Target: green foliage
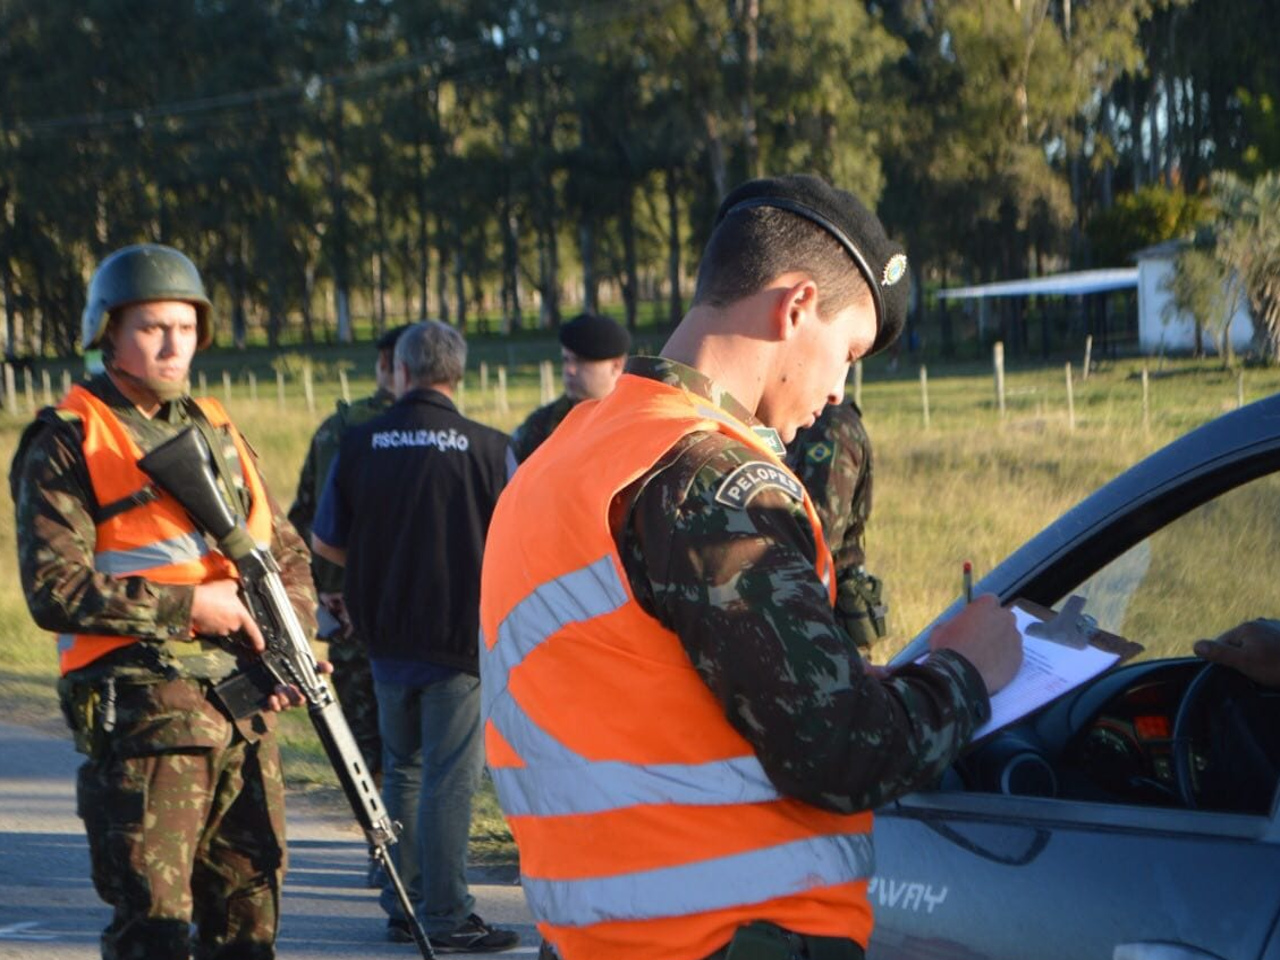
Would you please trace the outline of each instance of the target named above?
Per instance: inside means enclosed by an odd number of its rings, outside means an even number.
[[[1238,277],[1264,341],[1268,357],[1273,360],[1280,358],[1280,172],[1273,171],[1249,183],[1231,174],[1218,174],[1213,181],[1214,197],[1218,212],[1216,253],[1222,263]]]
[[[1163,310],[1162,321],[1168,323],[1181,313],[1194,317],[1198,328],[1203,328],[1218,340],[1218,353],[1228,367],[1232,360],[1230,325],[1239,301],[1239,289],[1235,277],[1214,254],[1211,246],[1189,246],[1177,254],[1172,272],[1163,284],[1171,295]],[[1198,344],[1197,355],[1203,355]]]
[[[1091,220],[1088,231],[1092,246],[1095,266],[1131,266],[1133,254],[1139,250],[1172,239],[1187,236],[1208,218],[1208,210],[1204,199],[1188,194],[1180,187],[1170,188],[1155,183],[1120,197],[1111,209],[1099,213]]]
[[[13,348],[25,352],[72,354],[86,274],[108,248],[143,239],[175,243],[205,268],[224,343],[290,345],[349,340],[351,327],[430,315],[498,333],[550,325],[582,304],[611,308],[635,324],[645,300],[681,305],[717,202],[735,182],[757,173],[805,169],[825,175],[879,205],[909,246],[918,275],[998,279],[1085,263],[1081,238],[1092,217],[1096,262],[1117,262],[1162,231],[1130,209],[1108,223],[1110,200],[1157,180],[1200,189],[1211,164],[1256,171],[1276,162],[1280,7],[1270,0],[1241,0],[1226,7],[1208,0],[958,0],[877,4],[787,0],[538,0],[404,0],[222,4],[175,0],[152,12],[136,0],[8,0],[0,5],[0,296]]]

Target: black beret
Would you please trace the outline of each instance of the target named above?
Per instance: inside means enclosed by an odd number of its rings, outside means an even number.
[[[607,317],[586,313],[581,313],[562,325],[559,330],[559,342],[578,356],[588,360],[604,360],[625,356],[630,348],[630,337],[625,327]]]
[[[847,250],[871,289],[877,318],[877,335],[867,357],[884,349],[896,339],[905,324],[909,295],[906,255],[902,247],[890,239],[879,219],[851,193],[833,187],[818,177],[806,175],[789,175],[749,181],[734,189],[721,204],[715,220],[717,225],[733,212],[763,206],[783,209],[816,223],[827,231]]]
[[[376,348],[380,351],[393,350],[400,337],[412,324],[400,324],[385,331],[376,341]]]

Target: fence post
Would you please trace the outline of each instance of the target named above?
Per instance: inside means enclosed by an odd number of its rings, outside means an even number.
[[[923,425],[927,431],[930,427],[930,409],[928,389],[927,369],[925,365],[921,365],[919,373],[920,384],[923,415]]]
[[[232,377],[229,371],[224,369],[222,372],[222,378],[225,398],[228,405],[233,401]]]
[[[285,397],[284,374],[280,369],[276,371],[277,394],[278,406],[282,412],[285,408]]]
[[[1241,369],[1237,374],[1237,408],[1240,408],[1244,406],[1244,373]]]
[[[347,375],[345,369],[340,369],[339,374],[341,393],[344,402],[350,404],[350,395]]]
[[[312,368],[309,362],[303,366],[303,376],[304,394],[308,413],[313,415],[315,412],[315,402],[312,375]]]
[[[62,391],[62,396],[66,396],[70,391],[72,384],[72,378],[69,370],[63,370],[61,379]]]
[[[249,392],[251,401],[256,404],[258,400],[258,387],[256,375],[253,371],[249,371],[248,374]]]
[[[1005,387],[1004,354],[1003,342],[997,341],[993,346],[993,361],[997,404],[1000,417],[1004,418],[1006,410]]]
[[[23,370],[24,391],[29,411],[33,416],[37,409],[35,397],[34,384],[34,376],[31,370],[28,368]]]
[[[53,403],[52,386],[50,374],[47,370],[42,370],[42,383],[44,402],[46,406],[51,406]]]
[[[862,383],[863,385],[863,369],[862,362],[860,359],[854,363],[853,370],[853,399],[856,406],[861,410]]]
[[[465,415],[467,403],[466,400],[466,383],[464,378],[459,380],[455,395],[455,403],[459,411]]]
[[[499,366],[497,370],[497,383],[495,389],[495,396],[497,412],[501,414],[505,414],[509,413],[509,409],[507,395],[507,371],[505,366]]]
[[[1068,412],[1068,422],[1069,430],[1075,430],[1075,424],[1073,387],[1072,364],[1068,361],[1065,365],[1065,376]]]
[[[16,404],[17,396],[15,372],[12,364],[4,363],[4,370],[5,407],[12,414],[17,413]]]
[[[1092,342],[1092,335],[1088,334],[1085,339],[1084,362],[1082,372],[1082,381],[1087,380],[1090,373]]]
[[[482,361],[479,366],[480,388],[481,392],[485,394],[488,390],[489,375],[487,362]]]
[[[203,370],[198,373],[198,396],[207,396],[208,392],[206,373]]]
[[[551,402],[554,398],[554,388],[553,384],[554,380],[554,369],[552,361],[548,360],[543,360],[540,364],[540,403],[544,405]]]
[[[1142,417],[1144,434],[1149,433],[1150,427],[1149,381],[1149,374],[1147,366],[1144,364],[1141,377],[1142,387]]]

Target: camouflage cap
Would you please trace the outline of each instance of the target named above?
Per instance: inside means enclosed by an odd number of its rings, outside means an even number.
[[[764,206],[786,210],[821,226],[844,247],[866,280],[873,296],[877,320],[877,335],[867,357],[893,344],[905,324],[909,298],[907,259],[903,248],[889,238],[880,220],[851,193],[833,187],[818,177],[807,175],[789,175],[748,181],[730,192],[721,205],[715,220],[716,225],[735,211]]]

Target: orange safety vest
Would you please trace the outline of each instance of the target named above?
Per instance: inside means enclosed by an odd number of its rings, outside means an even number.
[[[689,660],[679,639],[635,602],[609,524],[610,506],[617,494],[643,475],[682,437],[694,431],[720,431],[753,448],[770,467],[786,469],[747,425],[687,391],[646,378],[625,374],[608,399],[578,405],[543,447],[520,467],[498,503],[486,545],[481,594],[481,669],[487,760],[520,855],[523,888],[540,930],[566,960],[697,960],[725,945],[741,924],[763,919],[800,933],[854,939],[865,946],[873,924],[866,888],[873,869],[872,814],[837,815],[780,794]],[[807,494],[804,500],[819,554],[814,570],[833,594],[831,559]]]
[[[113,577],[141,576],[161,584],[197,584],[238,577],[233,562],[211,548],[177,501],[166,492],[157,498],[97,522],[94,549],[94,570]],[[59,404],[59,409],[76,414],[83,424],[83,451],[92,487],[99,505],[108,505],[136,494],[152,483],[136,464],[144,453],[108,404],[77,384]],[[255,542],[262,546],[270,542],[272,522],[264,487],[245,445],[220,403],[210,397],[196,400],[212,425],[230,428],[253,504],[246,525]],[[137,641],[138,637],[79,634],[58,636],[60,670],[63,675],[82,667],[112,651]]]

